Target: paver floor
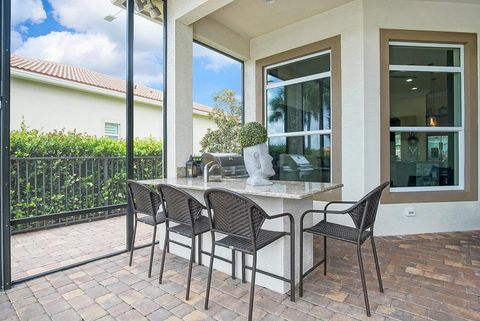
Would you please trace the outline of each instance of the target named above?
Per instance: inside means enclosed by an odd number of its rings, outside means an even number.
[[[376,238],[385,290],[385,294],[379,293],[371,251],[368,242],[363,245],[372,318],[366,317],[364,308],[355,247],[338,241],[329,241],[328,275],[324,276],[320,267],[305,280],[305,296],[292,303],[288,297],[257,286],[255,298],[254,320],[376,320],[403,320],[412,321],[435,320],[480,320],[480,231],[418,235],[402,237],[380,237]],[[207,312],[203,307],[207,268],[202,266],[194,266],[191,299],[185,302],[184,296],[187,261],[168,253],[163,285],[158,284],[159,261],[161,252],[157,251],[155,262],[155,273],[150,280],[147,275],[149,249],[141,249],[136,252],[133,267],[128,267],[128,255],[120,255],[23,283],[0,295],[0,320],[186,320],[247,320],[249,284],[243,284],[220,272],[214,272],[210,308]],[[316,251],[321,252],[321,241],[315,241]]]
[[[125,249],[126,233],[125,216],[103,220],[38,231],[16,234],[12,236],[11,244],[12,262],[12,279],[15,280],[89,259]],[[138,224],[136,245],[147,244],[151,242],[152,232],[152,227],[144,224]]]

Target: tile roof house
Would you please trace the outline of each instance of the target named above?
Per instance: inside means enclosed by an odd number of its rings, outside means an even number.
[[[17,128],[23,120],[29,127],[49,131],[55,129],[75,130],[99,136],[107,135],[108,130],[116,130],[118,138],[125,138],[125,96],[126,88],[124,79],[101,73],[82,67],[43,60],[20,57],[12,54],[11,58],[12,76],[12,104],[11,123],[12,128]],[[162,137],[162,91],[142,84],[134,84],[136,137],[145,137],[152,136],[159,139]],[[200,148],[199,142],[208,129],[214,127],[214,123],[207,118],[211,107],[193,102],[193,110],[194,128],[195,132],[194,139],[195,151],[198,152]],[[52,117],[52,115],[61,115],[61,118]]]

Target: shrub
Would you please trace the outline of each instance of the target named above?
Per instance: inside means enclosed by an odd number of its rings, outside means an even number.
[[[126,179],[126,147],[125,140],[113,140],[109,138],[94,136],[74,131],[58,130],[46,133],[35,129],[30,129],[23,123],[20,129],[11,131],[11,179],[10,183],[11,209],[11,215],[12,219],[56,213],[125,203],[126,197],[125,183]],[[136,138],[134,142],[134,177],[138,179],[160,178],[162,174],[162,142],[152,138]]]
[[[268,137],[266,128],[261,124],[257,122],[251,122],[244,125],[239,131],[238,140],[241,147],[244,148],[257,145],[266,142]]]

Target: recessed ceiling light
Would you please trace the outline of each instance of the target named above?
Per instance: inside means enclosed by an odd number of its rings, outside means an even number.
[[[411,90],[413,91],[418,90],[418,87],[412,87]]]
[[[411,82],[415,79],[411,78],[409,78],[405,80],[407,81],[405,82]]]

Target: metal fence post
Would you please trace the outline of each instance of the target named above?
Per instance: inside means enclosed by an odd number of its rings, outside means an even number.
[[[0,95],[1,99],[0,122],[0,139],[1,143],[0,158],[0,209],[1,213],[0,218],[0,287],[5,290],[11,288],[11,265],[10,232],[10,130],[10,12],[11,4],[10,0],[1,0],[0,5],[0,47],[1,51],[0,56]]]

